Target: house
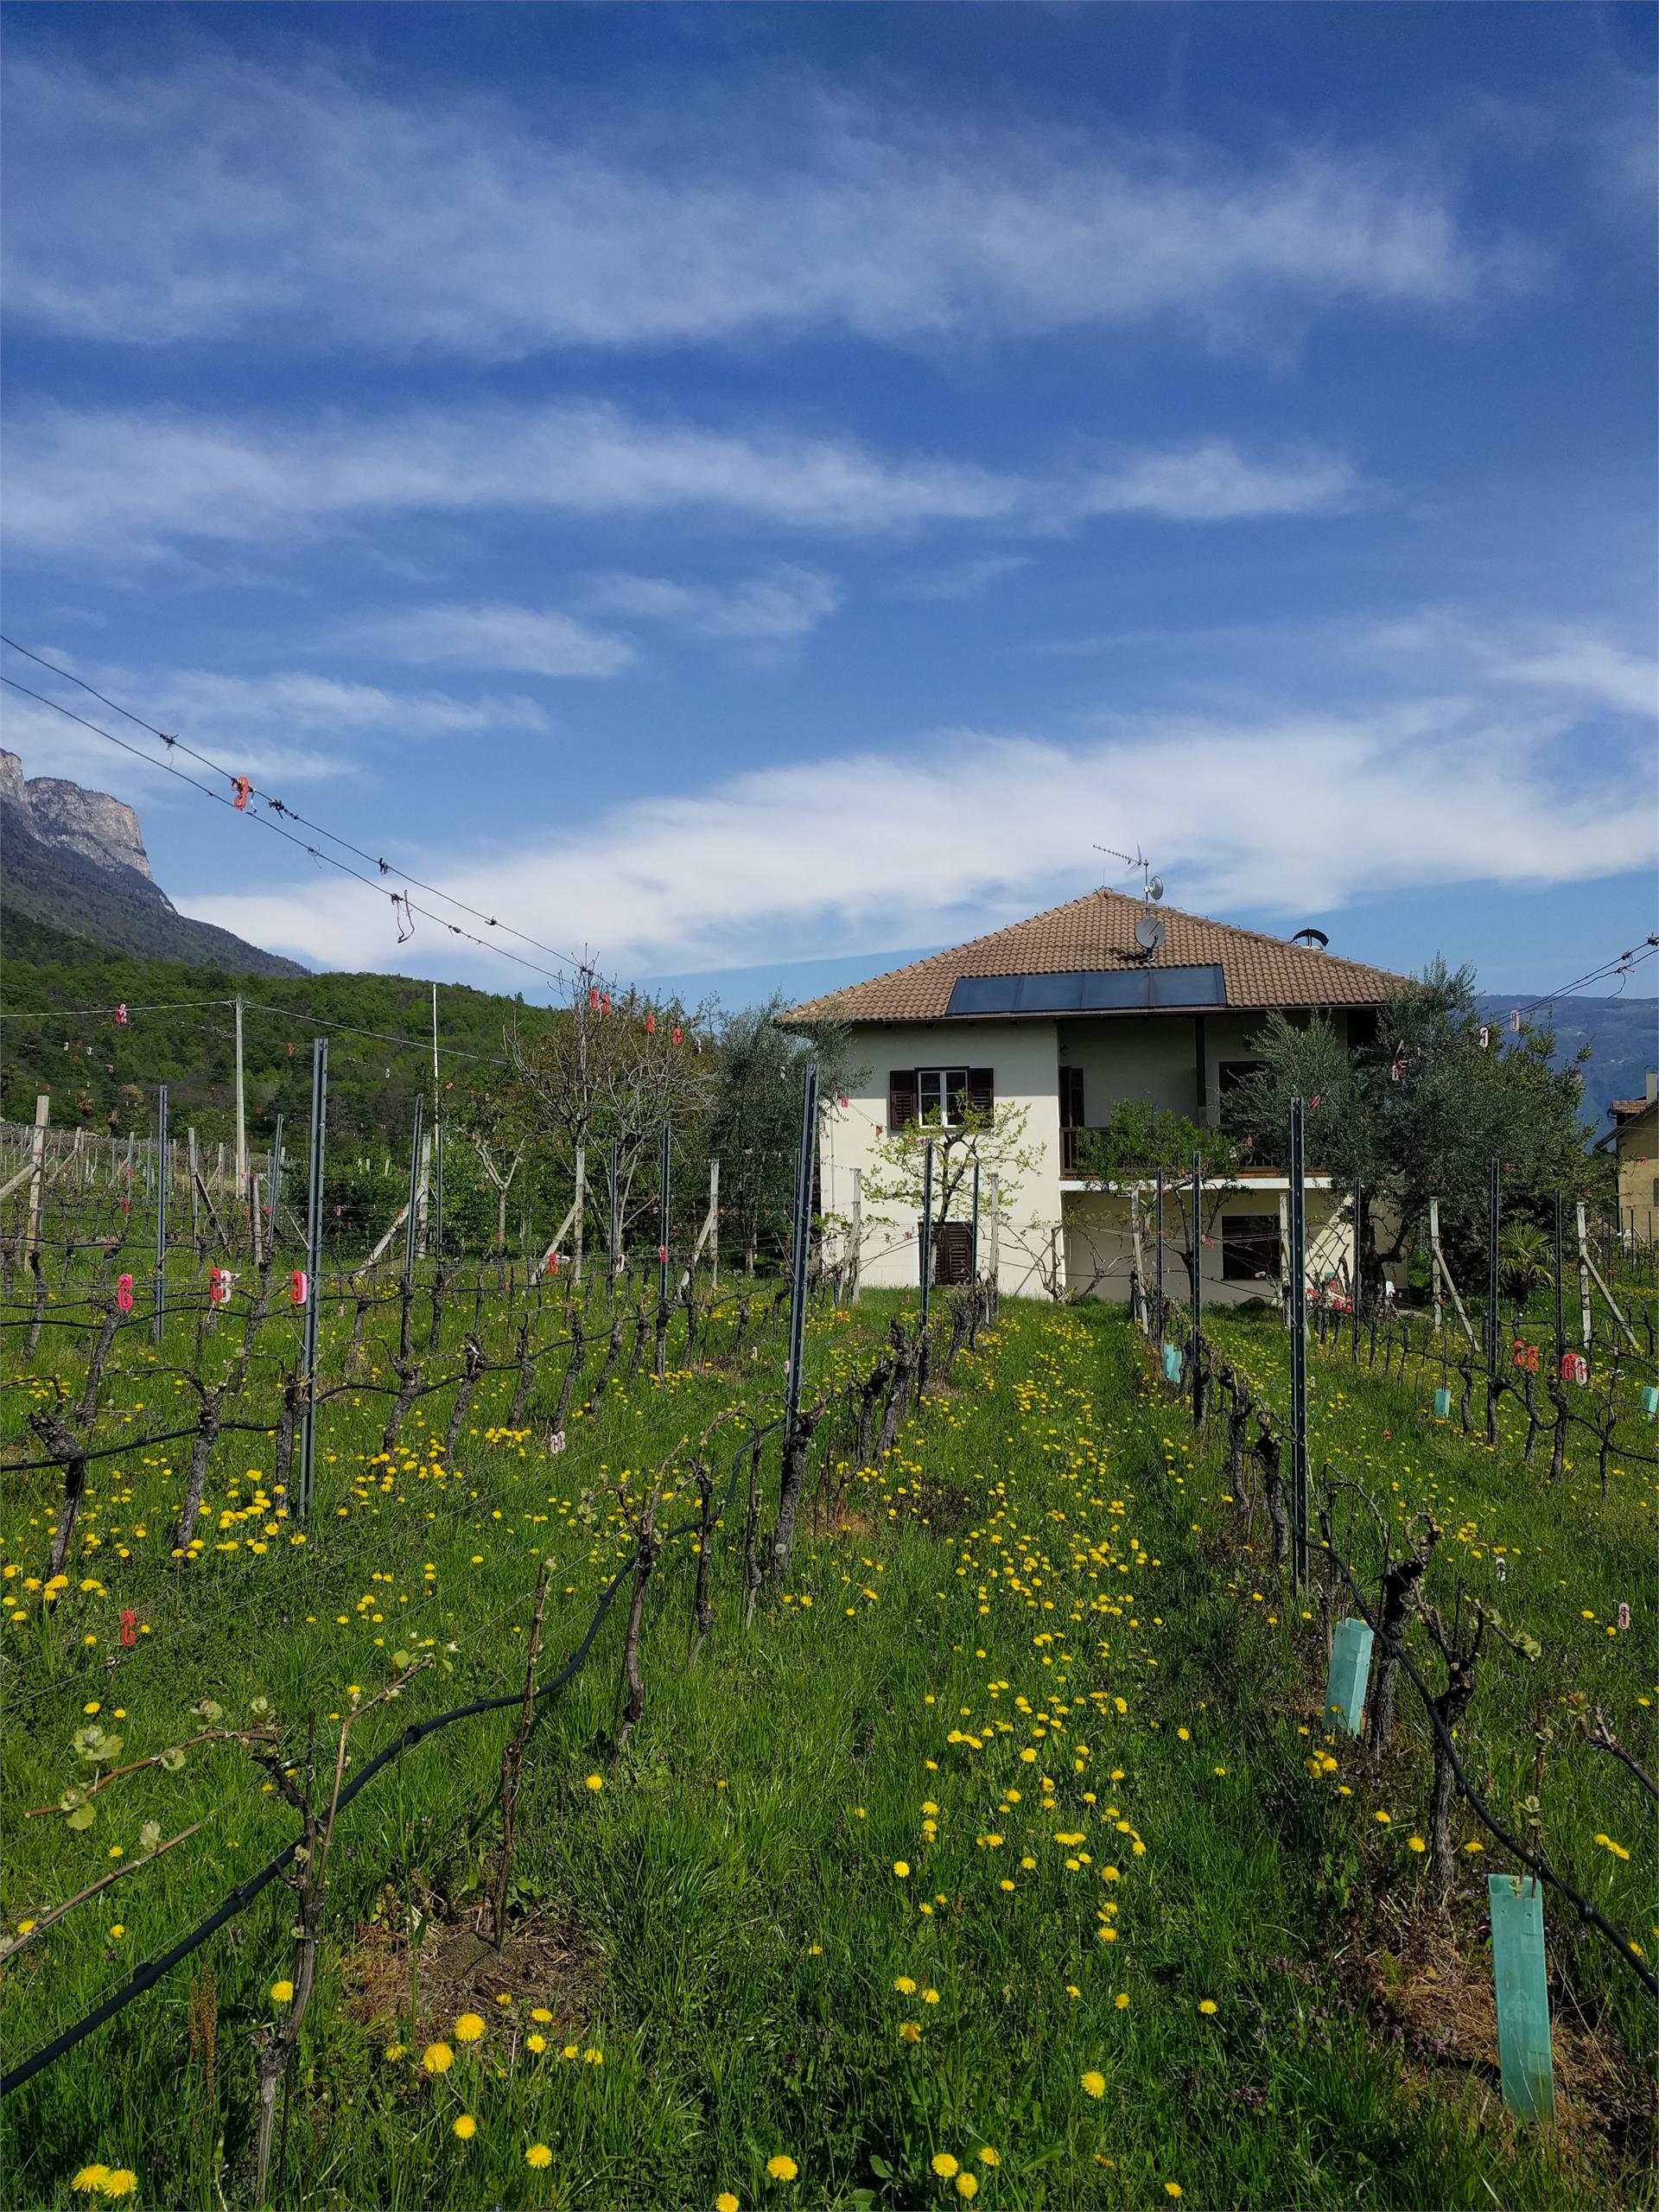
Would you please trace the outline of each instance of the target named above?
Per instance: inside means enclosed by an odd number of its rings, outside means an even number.
[[[1609,1109],[1613,1126],[1599,1141],[1597,1150],[1612,1149],[1617,1162],[1618,1217],[1621,1233],[1628,1238],[1652,1243],[1659,1224],[1659,1073],[1647,1072],[1645,1098],[1612,1101]]]
[[[1127,1296],[1138,1231],[1148,1276],[1151,1194],[1089,1187],[1077,1173],[1081,1133],[1106,1124],[1118,1102],[1135,1097],[1215,1125],[1229,1091],[1255,1067],[1252,1042],[1268,1014],[1328,1015],[1353,1045],[1374,1036],[1380,1010],[1406,979],[1334,955],[1309,942],[1281,939],[1102,889],[951,950],[800,1005],[779,1017],[785,1027],[830,1020],[851,1027],[863,1071],[845,1096],[826,1101],[820,1129],[820,1202],[844,1259],[856,1249],[858,1278],[869,1286],[916,1286],[921,1240],[916,1204],[871,1199],[866,1187],[883,1180],[878,1150],[885,1134],[919,1119],[950,1119],[954,1105],[1024,1108],[1025,1172],[1000,1179],[995,1220],[983,1187],[978,1262],[1007,1294]],[[1205,1299],[1278,1298],[1286,1182],[1281,1173],[1245,1170],[1223,1199],[1202,1253]],[[1310,1281],[1347,1274],[1352,1256],[1344,1195],[1314,1172],[1306,1204]],[[963,1280],[969,1269],[970,1192],[964,1184],[933,1253],[936,1280]],[[1188,1289],[1170,1207],[1165,1240],[1167,1289],[1183,1297]]]

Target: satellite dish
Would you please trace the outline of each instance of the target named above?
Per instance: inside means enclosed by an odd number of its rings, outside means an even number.
[[[1164,894],[1164,887],[1160,878],[1154,874],[1147,880],[1146,892],[1147,898],[1154,901],[1160,900]]]
[[[1323,950],[1328,946],[1329,939],[1325,932],[1313,927],[1306,927],[1294,933],[1291,941],[1297,943],[1306,943]]]
[[[1162,944],[1166,934],[1165,925],[1156,917],[1145,912],[1137,921],[1135,930],[1135,941],[1141,950],[1148,955],[1156,951]]]

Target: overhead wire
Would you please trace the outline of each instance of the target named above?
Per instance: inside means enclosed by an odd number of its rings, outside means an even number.
[[[567,977],[553,974],[497,942],[480,938],[441,914],[414,902],[407,892],[386,894],[378,882],[285,829],[266,813],[237,808],[233,798],[213,790],[168,760],[160,760],[49,697],[9,677],[0,676],[0,683],[48,708],[152,766],[172,775],[233,812],[245,812],[245,817],[276,834],[320,862],[365,886],[378,896],[389,896],[410,915],[418,914],[454,935],[525,969],[561,991],[567,987]],[[281,810],[318,834],[372,861],[382,874],[391,875],[391,865],[308,822],[306,818],[284,806]],[[494,927],[505,927],[492,917],[410,874],[404,879]],[[550,948],[537,947],[549,952],[550,957],[581,976],[592,973],[591,965]],[[188,747],[182,747],[186,752],[235,785],[238,779],[229,771]],[[162,738],[171,746],[182,746],[182,741],[168,737],[135,715],[131,718]],[[537,941],[513,929],[509,932],[534,945]],[[266,794],[268,804],[276,805]],[[41,657],[31,654],[28,657],[38,660]],[[42,665],[51,668],[53,664],[42,662]],[[54,673],[67,674],[54,669]]]

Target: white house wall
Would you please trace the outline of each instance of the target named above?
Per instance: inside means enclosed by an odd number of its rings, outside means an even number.
[[[1063,1195],[1065,1279],[1069,1292],[1120,1302],[1128,1300],[1134,1249],[1129,1200],[1118,1193],[1067,1190]],[[1201,1253],[1201,1280],[1205,1304],[1237,1304],[1255,1297],[1276,1302],[1281,1292],[1279,1281],[1224,1281],[1221,1221],[1228,1216],[1278,1216],[1281,1194],[1245,1185],[1224,1198]],[[1351,1267],[1352,1234],[1341,1195],[1309,1188],[1305,1198],[1306,1286],[1317,1286],[1335,1276],[1345,1281]],[[1184,1217],[1173,1198],[1166,1199],[1164,1278],[1166,1295],[1185,1301],[1190,1295],[1190,1281],[1184,1249]],[[1156,1265],[1152,1199],[1148,1196],[1142,1204],[1141,1255],[1148,1284],[1154,1279]]]
[[[1134,1097],[1192,1116],[1197,1109],[1197,1051],[1192,1015],[1179,1014],[1057,1023],[1043,1019],[861,1026],[854,1033],[852,1059],[859,1071],[843,1096],[825,1097],[820,1129],[820,1202],[824,1215],[849,1225],[860,1172],[868,1186],[889,1110],[888,1075],[896,1067],[991,1067],[998,1113],[1025,1108],[1021,1148],[1036,1155],[1033,1167],[1002,1192],[995,1238],[1000,1287],[1005,1295],[1048,1296],[1058,1264],[1063,1289],[1112,1299],[1128,1297],[1129,1256],[1127,1201],[1106,1194],[1062,1189],[1058,1071],[1064,1065],[1084,1068],[1085,1125],[1102,1127],[1119,1101]],[[868,1287],[916,1288],[919,1279],[917,1206],[877,1203],[866,1194],[861,1210],[859,1279]],[[1334,1201],[1312,1190],[1307,1198],[1309,1281],[1322,1280],[1349,1263],[1352,1235],[1344,1223],[1328,1223]],[[1204,1022],[1207,1096],[1214,1119],[1220,1061],[1246,1058],[1262,1016],[1208,1015]],[[1205,1294],[1227,1302],[1263,1294],[1263,1287],[1222,1282],[1219,1239],[1205,1255]],[[1225,1203],[1228,1211],[1277,1213],[1278,1194],[1245,1189]],[[982,1178],[981,1262],[988,1269],[992,1243],[988,1190]],[[1173,1294],[1185,1295],[1185,1268],[1175,1259],[1166,1277]],[[969,1219],[972,1197],[964,1187],[952,1209],[952,1219]],[[849,1229],[830,1236],[830,1256],[845,1257]]]
[[[993,1069],[997,1111],[1022,1107],[1027,1111],[1020,1148],[1037,1154],[1036,1164],[1012,1192],[1003,1189],[996,1236],[999,1286],[1005,1295],[1045,1295],[1044,1274],[1058,1251],[1061,1214],[1058,1060],[1054,1023],[1042,1020],[861,1027],[855,1033],[851,1058],[861,1071],[844,1096],[826,1098],[820,1133],[821,1205],[824,1213],[848,1221],[853,1211],[855,1170],[870,1180],[879,1130],[887,1127],[889,1071],[904,1067],[970,1066]],[[861,1281],[871,1287],[915,1287],[918,1285],[918,1209],[865,1199],[862,1207],[860,1269]],[[988,1266],[990,1231],[985,1211],[988,1198],[982,1179],[981,1264]],[[963,1189],[950,1217],[966,1221],[971,1211],[971,1192]]]

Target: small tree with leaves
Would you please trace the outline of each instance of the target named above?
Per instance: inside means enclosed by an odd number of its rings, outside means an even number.
[[[935,1109],[885,1133],[874,1145],[863,1185],[865,1200],[873,1206],[892,1205],[900,1209],[899,1218],[920,1217],[927,1192],[926,1154],[930,1141],[934,1147],[929,1239],[937,1251],[939,1230],[948,1222],[969,1218],[974,1171],[976,1166],[982,1181],[995,1177],[999,1210],[1009,1212],[1023,1183],[1040,1166],[1041,1147],[1027,1140],[1028,1107],[1007,1102],[988,1109],[957,1096],[944,1113]]]
[[[1230,1135],[1138,1098],[1119,1101],[1104,1128],[1084,1132],[1078,1145],[1077,1174],[1091,1189],[1154,1184],[1160,1172],[1164,1179],[1166,1208],[1173,1207],[1180,1231],[1183,1249],[1190,1255],[1192,1247],[1192,1173],[1195,1155],[1199,1162],[1202,1190],[1198,1234],[1212,1237],[1226,1199],[1237,1190],[1238,1146]]]

